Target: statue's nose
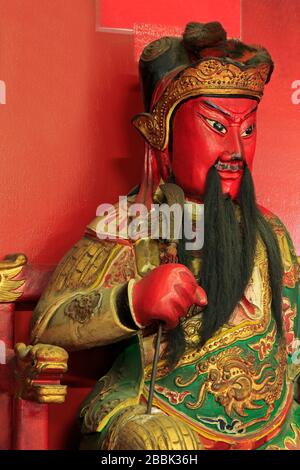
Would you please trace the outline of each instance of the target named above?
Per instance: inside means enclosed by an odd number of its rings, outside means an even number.
[[[228,130],[228,135],[226,141],[224,150],[221,156],[221,160],[225,162],[235,161],[244,159],[243,154],[244,156],[243,146],[240,134],[240,130],[239,126],[233,126]]]
[[[232,152],[232,153],[228,151],[224,151],[219,159],[224,162],[238,161],[242,161],[243,159],[243,157],[241,153]]]

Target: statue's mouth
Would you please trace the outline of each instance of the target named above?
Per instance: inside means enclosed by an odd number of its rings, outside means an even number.
[[[233,172],[231,173],[237,172],[243,170],[244,164],[243,166],[243,162],[239,161],[233,162],[223,162],[219,160],[218,160],[216,164],[214,165],[217,170],[220,171],[224,171]]]

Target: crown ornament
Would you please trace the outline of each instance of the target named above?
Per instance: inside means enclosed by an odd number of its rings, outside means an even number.
[[[227,96],[231,95],[240,96],[251,97],[259,101],[262,97],[265,84],[267,82],[270,70],[270,65],[266,63],[262,63],[255,66],[244,65],[240,63],[236,64],[232,61],[228,62],[224,59],[212,58],[207,58],[181,71],[169,84],[153,107],[151,113],[142,113],[135,116],[132,121],[133,125],[143,136],[151,146],[159,150],[163,150],[167,147],[169,139],[169,127],[171,117],[174,110],[181,102],[189,98],[205,95],[216,95]]]

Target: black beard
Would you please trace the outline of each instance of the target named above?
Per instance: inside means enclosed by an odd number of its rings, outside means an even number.
[[[281,304],[282,268],[281,258],[277,239],[270,226],[265,219],[257,206],[252,176],[247,166],[245,166],[237,203],[233,202],[230,197],[223,195],[220,178],[214,166],[208,172],[204,202],[204,243],[202,256],[201,275],[200,284],[207,294],[208,304],[203,311],[202,325],[199,334],[200,340],[199,347],[203,346],[229,319],[238,302],[241,300],[252,273],[257,236],[259,235],[263,241],[267,250],[269,275],[272,294],[272,310],[277,326],[278,332],[282,332]],[[169,365],[174,366],[185,350],[185,342],[181,325],[169,333],[167,356]],[[179,262],[185,265],[185,253],[184,248],[185,240],[181,240],[181,246],[179,250]]]

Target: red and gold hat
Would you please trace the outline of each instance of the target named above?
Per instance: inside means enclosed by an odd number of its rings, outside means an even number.
[[[236,39],[228,39],[225,31],[220,23],[215,22],[205,24],[197,23],[188,23],[182,38],[165,37],[150,43],[144,50],[140,59],[140,73],[144,97],[146,112],[133,117],[133,124],[153,148],[164,150],[168,145],[169,137],[170,121],[174,111],[180,103],[190,98],[203,95],[216,96],[232,96],[252,98],[259,101],[262,97],[265,84],[269,81],[274,67],[270,55],[263,47],[247,45]]]

